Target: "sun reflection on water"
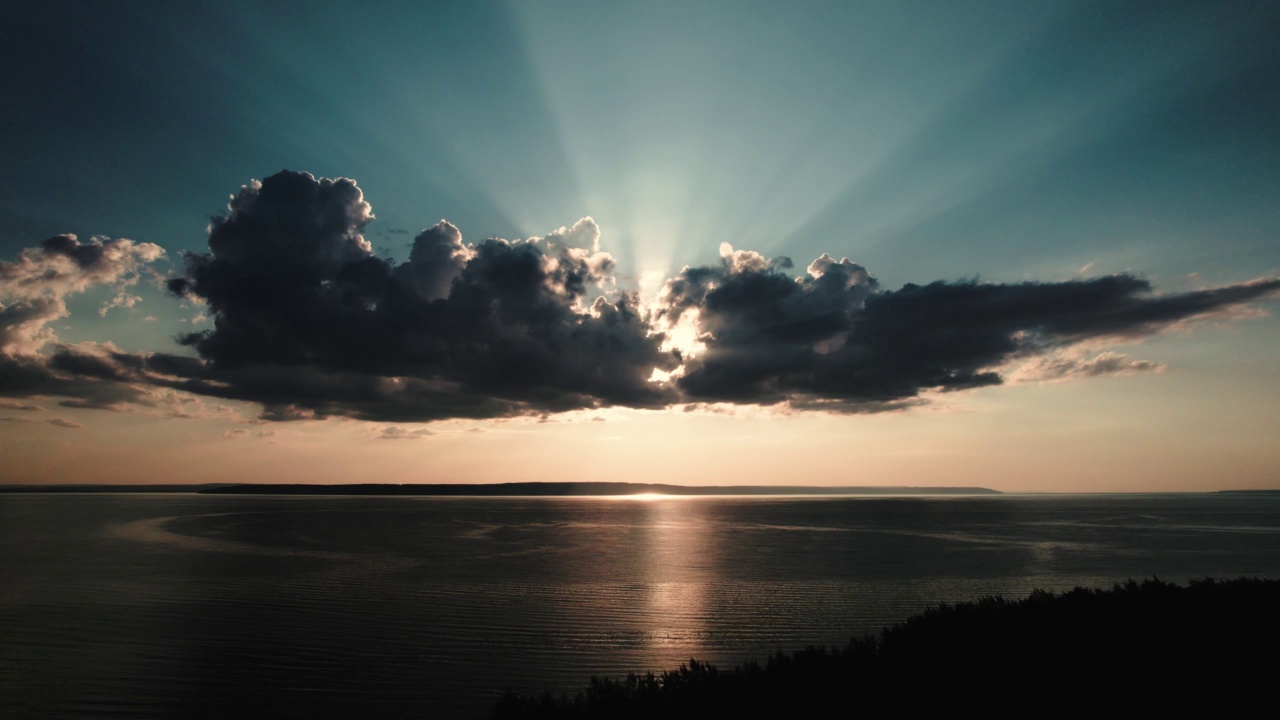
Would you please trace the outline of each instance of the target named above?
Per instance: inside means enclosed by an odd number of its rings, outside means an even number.
[[[650,667],[672,667],[693,657],[704,657],[706,648],[709,589],[714,580],[714,557],[708,541],[709,524],[703,504],[684,498],[646,493],[644,537],[645,615],[648,619],[645,637],[645,662]]]

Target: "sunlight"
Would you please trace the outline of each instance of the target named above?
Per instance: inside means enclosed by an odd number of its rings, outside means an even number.
[[[622,499],[641,501],[651,501],[669,499],[675,499],[683,496],[677,496],[660,493],[647,492],[629,495],[618,496]]]
[[[709,524],[705,516],[705,503],[651,502],[643,504],[643,540],[646,637],[643,653],[645,667],[669,667],[688,658],[702,656],[708,634],[706,620],[710,613],[708,592],[713,578],[717,553],[709,541]],[[655,500],[681,497],[652,493],[631,497]],[[699,548],[699,552],[690,552],[691,547]]]
[[[667,268],[657,269],[650,268],[640,273],[638,284],[641,297],[645,302],[649,302],[657,298],[664,286],[667,279],[668,273]]]
[[[677,350],[686,359],[696,357],[706,352],[706,345],[702,341],[702,331],[699,324],[701,315],[697,308],[683,312],[675,323],[668,324],[663,330],[667,338],[661,347],[663,351]]]
[[[659,348],[663,352],[678,352],[682,360],[681,364],[670,371],[654,368],[648,382],[659,383],[666,383],[683,376],[687,362],[704,354],[707,348],[702,338],[707,337],[700,327],[700,313],[696,308],[682,312],[673,323],[669,317],[658,317],[656,311],[660,307],[661,292],[645,297],[646,311],[654,315],[654,326],[666,336]]]

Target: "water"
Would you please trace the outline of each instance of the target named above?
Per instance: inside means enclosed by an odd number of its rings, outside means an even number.
[[[1106,587],[1128,578],[1280,577],[1280,497],[1249,495],[838,498],[538,499],[252,497],[176,495],[0,495],[0,716],[229,716],[236,714],[403,716],[482,716],[502,689],[580,688],[591,675],[672,668],[692,657],[727,664],[809,644],[840,644],[934,604],[993,594],[1020,597],[1034,588]]]

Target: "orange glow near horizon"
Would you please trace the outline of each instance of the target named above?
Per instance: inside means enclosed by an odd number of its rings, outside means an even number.
[[[639,501],[651,501],[669,499],[678,499],[685,496],[672,495],[660,493],[639,493],[635,494],[616,496],[621,499]]]

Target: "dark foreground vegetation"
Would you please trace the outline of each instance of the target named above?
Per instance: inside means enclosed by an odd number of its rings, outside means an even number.
[[[1185,587],[1157,580],[1131,581],[1108,590],[1077,589],[1059,594],[1037,591],[1021,601],[988,596],[977,601],[936,607],[885,630],[876,638],[855,639],[842,648],[813,647],[724,670],[695,660],[673,671],[614,679],[595,678],[576,697],[508,693],[494,709],[494,718],[680,718],[819,717],[969,711],[998,715],[1057,716],[1068,713],[1167,712],[1207,711],[1220,718],[1270,710],[1280,655],[1280,580],[1193,581]]]

